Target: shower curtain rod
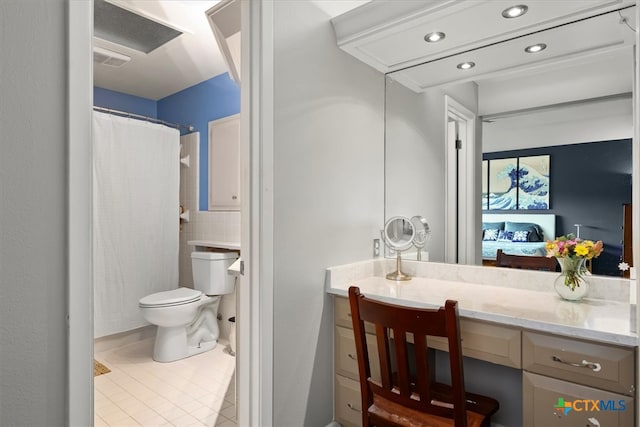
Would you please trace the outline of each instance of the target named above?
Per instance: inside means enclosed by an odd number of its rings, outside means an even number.
[[[162,120],[146,116],[114,109],[105,108],[105,107],[94,106],[93,108],[94,110],[116,115],[142,120],[164,125],[178,129],[182,128],[190,132],[194,132],[194,127],[190,125],[186,126],[186,125],[172,123]]]

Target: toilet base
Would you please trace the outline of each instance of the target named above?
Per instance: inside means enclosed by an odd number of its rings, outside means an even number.
[[[201,342],[197,345],[193,346],[188,345],[186,331],[184,327],[177,327],[173,328],[165,327],[158,327],[154,344],[153,357],[154,361],[165,363],[175,361],[211,350],[215,348],[218,340],[206,341]]]
[[[194,319],[188,325],[174,326],[158,326],[154,346],[153,359],[158,362],[171,362],[211,350],[216,347],[219,334],[219,327],[217,321],[217,311],[220,300],[220,296],[204,296],[200,302]]]

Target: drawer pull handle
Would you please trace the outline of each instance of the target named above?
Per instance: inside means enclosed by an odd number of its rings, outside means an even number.
[[[352,354],[349,353],[347,356],[351,359],[355,361],[357,361],[357,357]]]
[[[602,369],[600,363],[594,362],[590,362],[586,360],[584,360],[580,363],[574,363],[565,361],[558,357],[554,355],[553,354],[552,359],[553,361],[561,363],[575,367],[591,369],[594,372],[598,372]]]
[[[356,412],[357,412],[361,413],[362,411],[354,406],[350,403],[346,403],[348,404],[346,406],[350,409]]]

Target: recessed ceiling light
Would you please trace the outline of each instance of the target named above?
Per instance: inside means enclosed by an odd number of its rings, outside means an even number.
[[[475,63],[473,62],[464,62],[457,65],[457,68],[463,70],[467,70],[472,68],[475,67]]]
[[[547,45],[543,43],[539,43],[539,44],[532,45],[525,48],[525,52],[530,53],[536,53],[546,49]]]
[[[441,32],[431,32],[424,36],[424,40],[427,42],[432,43],[438,42],[444,39],[445,38],[445,34]]]
[[[528,6],[524,5],[517,5],[508,8],[502,11],[502,16],[505,18],[515,18],[519,17],[523,15],[527,12],[528,8]]]

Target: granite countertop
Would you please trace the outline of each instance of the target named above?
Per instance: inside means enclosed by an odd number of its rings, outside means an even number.
[[[636,329],[636,305],[629,302],[629,294],[614,288],[613,282],[607,285],[616,299],[586,298],[579,302],[564,301],[553,290],[553,280],[558,273],[517,271],[506,269],[431,263],[416,264],[412,268],[419,270],[417,276],[406,282],[396,282],[385,279],[386,272],[394,270],[395,261],[380,259],[327,269],[326,287],[329,294],[347,297],[349,285],[358,286],[363,294],[387,302],[409,306],[431,308],[442,306],[446,299],[458,300],[460,317],[475,319],[567,336],[630,346],[638,346],[638,337]],[[629,287],[629,281],[614,281],[620,285]],[[469,281],[467,277],[476,277],[478,282]],[[510,276],[511,281],[498,279]],[[494,283],[502,283],[498,285],[492,285],[491,275]],[[411,263],[405,263],[411,271]]]

